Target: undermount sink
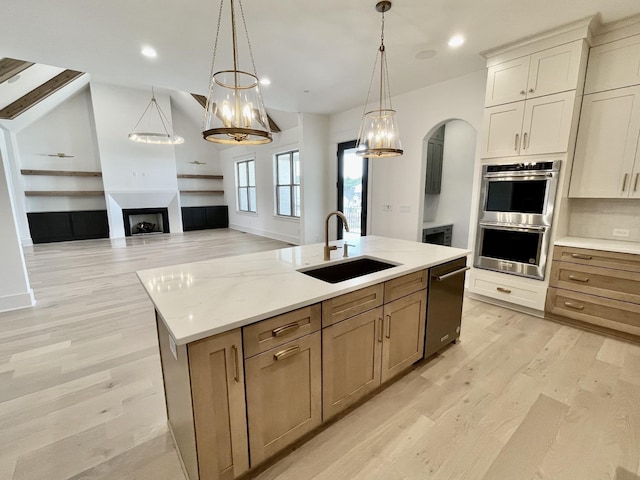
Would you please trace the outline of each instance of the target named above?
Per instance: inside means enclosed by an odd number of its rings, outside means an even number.
[[[304,274],[329,283],[337,283],[369,274],[385,270],[399,265],[369,257],[359,257],[354,259],[332,264],[326,266],[314,267],[298,270],[300,272]]]

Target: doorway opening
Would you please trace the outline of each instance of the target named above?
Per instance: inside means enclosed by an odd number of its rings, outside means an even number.
[[[356,140],[338,144],[338,179],[337,183],[338,191],[338,210],[343,212],[347,219],[349,226],[349,232],[344,231],[343,223],[338,217],[337,239],[347,239],[366,235],[367,216],[368,168],[368,158],[356,155]]]

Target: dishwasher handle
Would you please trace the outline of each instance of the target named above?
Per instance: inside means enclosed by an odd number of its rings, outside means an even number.
[[[434,275],[434,277],[437,281],[441,281],[446,280],[446,279],[457,275],[465,272],[471,268],[470,266],[466,266],[462,268],[448,273],[443,275]]]

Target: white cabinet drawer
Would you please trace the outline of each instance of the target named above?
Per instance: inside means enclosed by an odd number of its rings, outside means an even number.
[[[546,286],[542,281],[540,285],[519,280],[510,275],[496,273],[492,275],[493,272],[484,272],[474,268],[470,274],[470,286],[469,290],[473,293],[480,295],[542,311],[544,309],[546,294]]]

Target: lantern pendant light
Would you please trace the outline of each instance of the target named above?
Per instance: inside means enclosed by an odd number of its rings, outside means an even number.
[[[136,142],[151,144],[180,144],[184,143],[184,138],[175,134],[171,123],[161,109],[155,97],[154,90],[152,86],[152,96],[150,101],[134,128],[132,133],[128,134],[129,139]],[[141,128],[147,127],[147,131],[138,131],[138,128],[144,119],[144,124]],[[148,131],[153,128],[159,129],[160,126],[163,131]],[[152,128],[152,121],[157,115],[159,122],[155,120]],[[152,115],[155,110],[156,116]]]
[[[388,72],[384,42],[384,14],[391,9],[391,1],[381,1],[376,4],[376,10],[382,14],[381,31],[381,43],[377,53],[364,111],[365,111],[360,128],[356,145],[356,154],[365,157],[388,157],[399,156],[403,154],[396,121],[396,113],[391,104]],[[370,93],[377,71],[378,57],[380,57],[379,79],[380,87],[377,105],[368,110]]]
[[[205,140],[216,143],[238,145],[251,145],[268,143],[272,141],[272,137],[256,71],[241,0],[237,0],[245,33],[247,46],[253,72],[242,71],[240,67],[236,26],[235,0],[230,0],[231,24],[233,56],[233,69],[221,70],[214,73],[214,67],[225,0],[221,0],[219,11],[217,29],[213,53],[210,81],[203,124],[203,136]]]

